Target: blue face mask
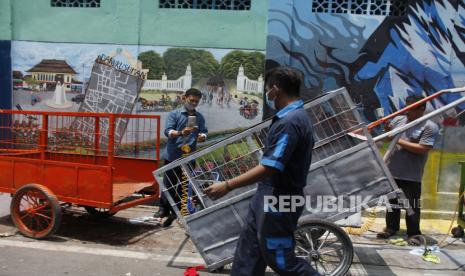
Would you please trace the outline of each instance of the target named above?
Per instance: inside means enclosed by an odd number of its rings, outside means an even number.
[[[266,102],[269,107],[273,110],[276,110],[275,101],[276,100],[270,100],[268,94],[271,92],[267,92],[265,95],[266,99]]]

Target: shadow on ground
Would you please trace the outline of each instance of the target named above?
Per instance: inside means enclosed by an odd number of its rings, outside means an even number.
[[[47,240],[56,241],[76,240],[84,243],[89,242],[109,245],[114,246],[127,246],[139,244],[144,238],[162,230],[161,226],[157,223],[146,222],[135,224],[131,223],[128,218],[122,217],[117,215],[109,218],[97,218],[87,213],[76,208],[76,210],[65,210],[62,215],[62,219],[60,227],[54,236],[47,238]],[[15,233],[17,230],[12,221],[9,215],[0,217],[0,233]]]

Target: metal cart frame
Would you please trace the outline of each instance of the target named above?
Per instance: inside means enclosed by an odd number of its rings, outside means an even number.
[[[239,188],[219,200],[212,201],[204,195],[203,190],[208,182],[215,182],[208,174],[215,170],[221,172],[221,180],[229,179],[242,173],[241,166],[246,170],[255,166],[260,158],[264,137],[272,120],[268,120],[183,158],[177,160],[155,171],[154,175],[186,230],[210,269],[214,270],[232,261],[236,242],[248,211],[248,201],[255,192],[255,185]],[[402,192],[396,185],[367,129],[361,119],[345,88],[341,88],[306,103],[304,107],[314,123],[315,137],[316,142],[313,153],[313,161],[304,191],[306,195],[316,196],[321,195],[334,196],[334,200],[337,205],[340,196],[371,196],[368,206],[376,205],[380,196],[405,198]],[[302,227],[315,238],[315,244],[320,243],[318,247],[329,246],[328,237],[335,237],[344,249],[343,256],[333,272],[337,274],[346,273],[352,261],[353,249],[350,240],[343,230],[331,222],[343,219],[354,213],[361,206],[354,206],[343,212],[315,212],[305,211],[300,220]],[[175,202],[170,193],[180,190],[179,185],[191,187],[195,196],[178,195],[185,202]],[[165,173],[179,168],[184,174],[167,186],[164,182]],[[182,211],[182,205],[194,197],[198,200],[199,209],[193,213]],[[349,135],[354,132],[362,133],[367,139],[361,140]],[[341,166],[348,166],[352,168],[341,171]],[[359,174],[357,179],[352,176],[353,172]],[[211,162],[213,166],[203,166],[203,164]],[[242,164],[244,160],[249,160],[247,165]],[[320,181],[325,181],[323,186]]]
[[[76,204],[84,207],[91,214],[98,216],[110,216],[121,210],[156,200],[159,196],[158,185],[153,179],[151,172],[157,168],[159,163],[160,133],[160,116],[120,114],[0,110],[0,192],[12,194],[11,213],[13,221],[21,233],[31,238],[43,238],[54,233],[58,228],[61,215],[60,202]],[[138,193],[139,197],[131,197],[134,193]]]

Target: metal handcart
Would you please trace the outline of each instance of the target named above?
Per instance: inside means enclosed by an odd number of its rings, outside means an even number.
[[[360,211],[361,207],[378,205],[381,196],[386,200],[393,198],[405,199],[403,192],[398,188],[384,162],[375,143],[389,137],[395,137],[384,158],[388,158],[400,134],[410,128],[464,102],[465,97],[420,118],[403,127],[378,136],[374,140],[370,134],[370,130],[396,116],[423,103],[417,103],[365,127],[345,87],[326,94],[303,105],[314,124],[315,145],[313,152],[313,158],[304,192],[312,198],[319,196],[330,196],[336,205],[343,206],[344,211],[335,210],[322,212],[311,203],[310,211],[306,209],[299,220],[299,227],[295,233],[296,247],[296,255],[309,261],[323,275],[344,275],[350,267],[353,257],[353,247],[350,239],[343,229],[334,223]],[[248,211],[249,200],[255,192],[256,185],[240,188],[217,200],[211,200],[202,192],[205,187],[213,182],[231,179],[256,166],[260,161],[266,130],[272,121],[268,120],[181,159],[175,161],[157,170],[154,174],[189,235],[205,261],[210,271],[232,262],[237,241]],[[175,169],[182,171],[181,175],[166,187],[163,183],[164,173]],[[354,205],[349,202],[351,197],[369,198],[365,205]],[[445,93],[463,91],[463,88],[440,91],[424,101],[431,100]],[[176,203],[169,193],[176,193],[181,200]],[[407,213],[413,212],[407,207]]]
[[[351,100],[346,89],[342,88],[326,94],[303,105],[314,124],[315,144],[312,163],[307,179],[305,194],[312,197],[321,196],[331,196],[335,204],[344,206],[347,211],[329,210],[322,212],[315,208],[305,210],[299,221],[299,227],[295,234],[297,255],[308,260],[317,269],[324,274],[333,275],[343,275],[350,267],[353,256],[353,246],[347,234],[333,222],[343,219],[356,212],[361,206],[349,203],[350,196],[369,197],[368,206],[375,206],[382,195],[388,198],[405,197],[398,188],[385,165],[374,142],[359,116],[357,109]],[[217,200],[212,200],[203,193],[203,189],[213,182],[230,179],[243,173],[257,165],[260,161],[268,126],[272,123],[268,120],[197,152],[173,162],[155,171],[154,175],[195,245],[204,259],[209,269],[214,270],[232,261],[237,241],[248,211],[249,200],[255,192],[256,185],[240,188]],[[174,169],[183,171],[167,188],[163,183],[164,173]],[[359,139],[350,134],[360,130],[366,139]],[[176,194],[181,198],[180,202],[175,202],[170,193]],[[188,209],[188,204],[195,207]]]
[[[89,213],[97,217],[109,217],[121,210],[156,200],[159,196],[158,185],[153,178],[152,171],[158,167],[159,159],[160,127],[160,116],[95,113],[28,111],[0,110],[0,192],[12,194],[10,211],[14,223],[23,235],[36,239],[44,238],[56,232],[60,224],[62,208],[73,203],[83,207]]]

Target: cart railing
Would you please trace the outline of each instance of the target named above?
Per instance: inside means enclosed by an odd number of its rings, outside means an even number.
[[[156,160],[160,160],[160,116],[123,114],[66,112],[0,110],[0,156],[3,155],[44,160],[84,163],[112,166],[114,158],[132,158]]]
[[[431,112],[426,114],[421,117],[402,126],[379,135],[372,138],[376,143],[387,138],[392,138],[387,150],[383,158],[385,162],[388,161],[397,143],[400,138],[402,133],[420,124],[436,117],[451,109],[456,107],[465,102],[465,95],[456,100]],[[379,126],[390,121],[392,119],[398,116],[403,115],[414,109],[431,101],[445,94],[450,93],[452,94],[465,92],[465,87],[459,87],[457,88],[445,89],[437,92],[423,99],[401,109],[389,115],[379,119],[377,121],[370,123],[367,127],[370,131]],[[364,139],[364,135],[359,135],[362,130],[360,129],[351,133],[352,136]]]
[[[374,122],[371,123],[366,127],[370,130],[382,124],[387,122],[397,116],[405,114],[407,112],[435,99],[436,99],[445,94],[450,93],[460,93],[465,92],[465,87],[457,87],[459,88],[444,89],[437,92],[423,99],[403,108],[403,109],[397,111]],[[418,122],[417,124],[422,122],[428,119],[444,112],[445,111],[457,106],[465,101],[464,97],[463,97],[445,106],[435,110],[433,113],[434,115],[424,120]],[[404,127],[403,129],[409,129]],[[379,139],[374,138],[377,140]],[[385,138],[387,137],[382,137]]]

